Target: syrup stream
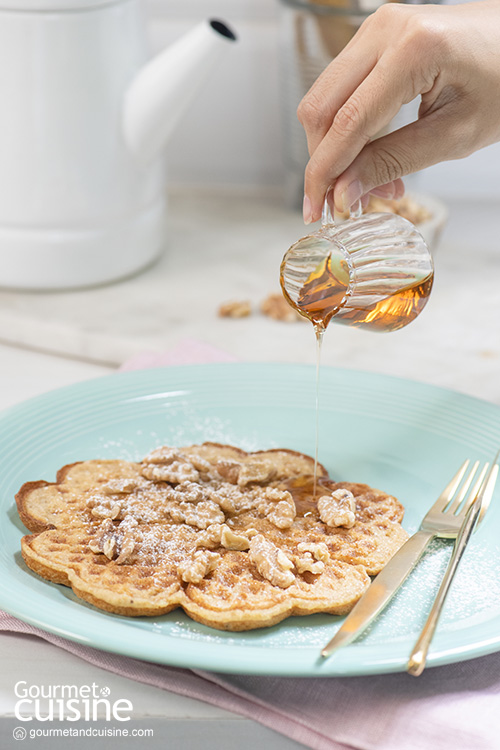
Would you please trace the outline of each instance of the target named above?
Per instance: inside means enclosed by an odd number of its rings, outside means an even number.
[[[350,281],[349,271],[344,260],[329,252],[308,275],[304,283],[298,284],[303,276],[300,266],[300,256],[294,261],[297,267],[288,268],[286,254],[281,266],[280,279],[284,295],[291,306],[312,323],[316,338],[316,409],[313,499],[316,499],[319,450],[319,384],[321,349],[325,331],[332,318],[339,323],[376,331],[395,331],[407,325],[419,314],[427,302],[433,283],[433,271],[423,278],[409,278],[406,286],[399,280],[402,285],[395,289],[393,277],[389,277],[386,287],[382,270],[375,266],[371,277],[367,276],[366,269],[357,294],[349,287]],[[373,283],[368,294],[366,288],[367,280]],[[311,263],[310,252],[303,262]]]
[[[313,495],[313,499],[316,500],[317,471],[319,451],[319,383],[320,367],[321,351],[325,328],[321,323],[315,323],[314,328],[316,339],[316,397],[315,401],[316,415],[315,442],[314,472]]]

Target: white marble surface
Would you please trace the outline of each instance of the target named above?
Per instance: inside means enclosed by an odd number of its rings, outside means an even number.
[[[107,287],[59,293],[28,293],[0,291],[0,340],[114,367],[141,350],[165,350],[187,337],[206,341],[246,361],[315,362],[313,331],[307,322],[288,324],[272,321],[258,313],[240,320],[218,318],[216,309],[221,302],[231,299],[250,299],[255,307],[270,292],[278,290],[278,267],[286,247],[305,232],[300,216],[283,208],[278,196],[214,192],[201,194],[177,193],[170,198],[170,234],[164,256],[157,264],[136,277]],[[498,224],[495,204],[470,207],[457,203],[451,207],[450,219],[435,258],[436,270],[435,284],[429,303],[420,317],[408,327],[392,334],[374,334],[331,324],[326,335],[322,355],[325,364],[394,374],[449,387],[500,403],[500,345],[497,322],[500,316],[500,251],[497,246]]]

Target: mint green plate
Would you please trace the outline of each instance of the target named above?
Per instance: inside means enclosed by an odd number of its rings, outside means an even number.
[[[353,675],[402,671],[435,592],[450,552],[450,542],[436,542],[388,608],[363,637],[328,660],[320,661],[318,653],[338,628],[342,618],[325,615],[291,618],[274,627],[245,633],[223,633],[195,623],[179,611],[157,618],[127,618],[104,613],[81,601],[66,587],[46,582],[27,569],[18,550],[25,530],[17,517],[13,495],[26,480],[53,480],[59,466],[92,457],[138,459],[159,444],[184,445],[208,440],[234,444],[248,450],[284,447],[312,454],[315,448],[315,372],[313,367],[265,364],[226,364],[180,367],[119,374],[65,388],[25,402],[0,415],[0,455],[2,459],[0,505],[0,607],[33,625],[83,644],[158,663],[225,672],[302,676]],[[500,407],[453,392],[397,378],[353,371],[322,368],[320,393],[319,458],[335,478],[368,483],[398,497],[406,507],[404,526],[412,534],[426,510],[465,458],[490,460],[500,443]],[[468,548],[452,588],[431,649],[428,665],[441,665],[500,651],[500,499],[497,492],[487,517]]]

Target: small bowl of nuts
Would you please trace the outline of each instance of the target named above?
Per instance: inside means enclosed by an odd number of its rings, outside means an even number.
[[[414,224],[424,239],[431,252],[434,253],[438,245],[441,234],[446,222],[448,214],[445,204],[437,198],[424,194],[408,193],[398,200],[389,200],[371,196],[363,213],[386,212],[397,214]]]

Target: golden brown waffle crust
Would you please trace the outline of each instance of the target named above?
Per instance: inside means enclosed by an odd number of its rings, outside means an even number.
[[[160,616],[179,608],[196,621],[218,629],[238,631],[271,626],[290,616],[322,612],[339,615],[348,613],[370,582],[369,575],[375,575],[408,537],[400,525],[404,507],[392,496],[363,484],[332,481],[323,465],[317,465],[318,492],[312,497],[313,458],[288,448],[247,452],[238,447],[213,443],[182,447],[160,447],[139,462],[116,459],[81,461],[61,467],[54,483],[42,480],[26,482],[15,496],[19,515],[30,534],[22,538],[21,547],[26,566],[46,580],[71,587],[78,597],[104,611],[127,616]],[[346,516],[345,509],[345,497],[354,511]]]

